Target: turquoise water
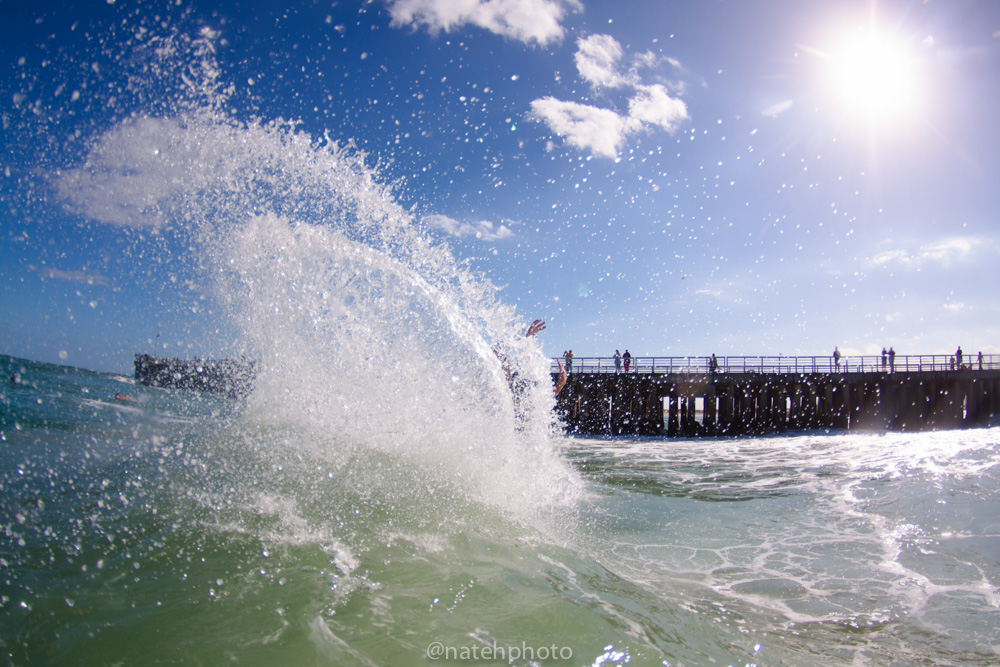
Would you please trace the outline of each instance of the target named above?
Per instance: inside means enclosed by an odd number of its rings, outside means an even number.
[[[341,436],[264,414],[259,405],[202,394],[136,386],[126,377],[0,357],[3,378],[19,372],[22,384],[0,388],[1,645],[8,664],[430,664],[660,665],[995,664],[1000,654],[1000,433],[995,428],[916,434],[802,434],[767,439],[554,439],[553,447],[569,472],[551,479],[578,481],[563,497],[522,501],[516,493],[470,492],[490,482],[448,480],[477,473],[460,463],[449,469],[385,447],[341,447]]]

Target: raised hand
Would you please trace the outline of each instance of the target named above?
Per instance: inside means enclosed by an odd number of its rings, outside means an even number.
[[[528,337],[532,336],[546,328],[545,322],[540,319],[536,319],[529,327],[525,335]]]

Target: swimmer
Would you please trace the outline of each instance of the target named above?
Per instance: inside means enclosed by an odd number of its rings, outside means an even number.
[[[514,390],[516,375],[510,367],[506,356],[501,353],[498,346],[494,346],[494,351],[500,359],[509,384]],[[557,359],[559,371],[554,388],[554,395],[557,396],[560,394],[567,382],[567,375],[564,367],[561,361]],[[525,334],[526,337],[531,337],[546,329],[546,323],[540,319],[536,319],[529,326]]]
[[[559,396],[567,381],[567,373],[561,361],[557,359],[559,371],[554,388],[554,395]],[[529,327],[526,333],[526,337],[530,337],[542,331],[546,328],[545,322],[540,319],[536,319]]]

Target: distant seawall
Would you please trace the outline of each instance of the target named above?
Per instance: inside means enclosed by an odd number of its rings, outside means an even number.
[[[223,360],[210,360],[166,358],[159,358],[144,354],[136,354],[134,365],[135,380],[143,385],[167,388],[186,389],[223,394],[235,397],[246,396],[252,389],[256,374],[256,364],[252,361],[227,359]]]

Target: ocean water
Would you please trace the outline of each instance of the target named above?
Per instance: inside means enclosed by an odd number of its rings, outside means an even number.
[[[173,28],[168,20],[139,12],[121,23],[126,40],[100,52],[116,62],[98,67],[60,50],[82,76],[122,75],[125,83],[89,86],[88,116],[28,104],[11,116],[12,129],[39,151],[39,168],[20,175],[30,192],[10,205],[27,207],[42,193],[75,217],[111,223],[88,240],[133,272],[155,303],[171,284],[192,285],[191,313],[209,304],[227,348],[260,362],[255,390],[243,400],[135,385],[129,377],[0,356],[0,648],[7,664],[400,665],[421,664],[628,665],[995,664],[1000,658],[1000,432],[996,428],[915,434],[808,433],[770,438],[681,440],[566,438],[555,421],[548,363],[535,338],[524,338],[524,321],[545,313],[516,313],[496,288],[429,236],[348,138],[309,135],[295,122],[252,117],[215,59],[217,34]],[[499,355],[520,375],[513,397]],[[46,83],[46,70],[26,68],[24,78]]]
[[[3,378],[19,372],[21,383],[0,388],[0,644],[7,664],[427,664],[608,665],[996,664],[1000,655],[1000,435],[996,428],[905,434],[808,433],[743,439],[551,438],[554,460],[545,480],[561,494],[481,472],[458,453],[448,462],[390,448],[342,447],[342,434],[275,417],[254,403],[199,393],[137,386],[127,377],[0,357]],[[491,459],[497,470],[517,462]]]

